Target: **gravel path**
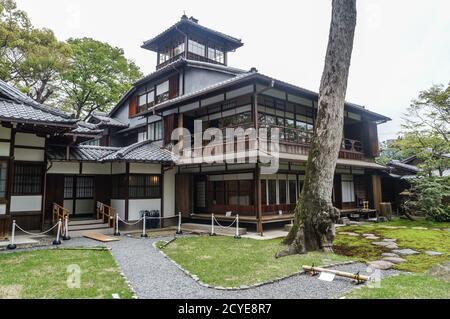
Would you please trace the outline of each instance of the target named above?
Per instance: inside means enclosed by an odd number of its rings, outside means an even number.
[[[111,250],[122,271],[130,282],[139,298],[165,298],[196,299],[207,298],[238,299],[243,298],[254,299],[259,298],[278,299],[300,299],[304,298],[313,299],[336,298],[356,287],[350,280],[337,277],[331,283],[322,281],[307,275],[298,275],[275,283],[241,291],[225,291],[203,287],[180,270],[172,263],[161,255],[151,244],[163,239],[136,239],[122,236],[120,241],[106,244]],[[99,242],[94,241],[84,238],[78,238],[64,243],[64,246],[99,246]],[[358,263],[335,268],[355,273],[359,270],[364,275],[368,266]],[[383,276],[394,274],[397,271],[383,271]]]

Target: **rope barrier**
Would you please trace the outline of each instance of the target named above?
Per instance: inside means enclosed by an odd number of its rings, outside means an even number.
[[[15,227],[26,234],[33,236],[45,235],[51,231],[59,225],[59,222],[46,231],[39,233],[34,233],[26,231],[22,228],[19,225],[15,224]]]
[[[59,218],[58,222],[49,229],[43,232],[35,233],[30,232],[25,230],[17,224],[15,220],[13,220],[12,227],[12,234],[10,244],[6,247],[11,250],[18,248],[17,247],[15,243],[15,236],[16,228],[26,234],[32,236],[39,236],[44,235],[50,232],[56,228],[57,227],[56,239],[53,241],[53,245],[59,245],[61,244],[60,237],[62,222],[61,218],[60,220]],[[68,236],[68,232],[67,227],[65,231]],[[67,221],[66,224],[67,226]]]
[[[237,214],[235,218],[230,225],[226,226],[224,226],[221,224],[219,222],[215,217],[213,213],[211,216],[211,231],[210,235],[213,236],[215,236],[215,224],[217,223],[218,226],[223,229],[228,229],[232,227],[236,224],[236,227],[235,234],[234,238],[239,239],[241,238],[239,232],[239,215]]]
[[[237,219],[236,217],[231,224],[227,226],[224,226],[218,222],[218,220],[214,217],[213,217],[215,221],[216,224],[220,227],[225,229],[230,228],[236,223]]]

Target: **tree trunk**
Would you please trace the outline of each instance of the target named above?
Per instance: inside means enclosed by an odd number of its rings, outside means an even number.
[[[289,245],[288,250],[277,253],[278,257],[292,254],[320,250],[331,251],[335,233],[335,223],[339,217],[339,210],[333,207],[332,200],[332,193],[335,168],[342,142],[345,98],[356,22],[356,0],[332,0],[332,17],[324,70],[319,93],[318,111],[307,164],[304,187],[298,203],[295,209],[295,218],[294,225],[284,242]]]

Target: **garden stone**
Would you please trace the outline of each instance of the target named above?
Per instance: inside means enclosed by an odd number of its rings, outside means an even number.
[[[399,257],[384,257],[383,260],[390,262],[394,264],[397,264],[402,263],[408,261],[404,259]]]
[[[383,239],[384,242],[395,242],[398,240],[396,239]]]
[[[393,250],[393,253],[395,253],[401,256],[406,256],[418,254],[420,253],[416,251],[408,248],[408,249]]]
[[[382,253],[382,256],[385,257],[399,257],[399,255],[392,253]]]
[[[440,252],[430,251],[426,251],[425,253],[430,256],[439,256],[444,254]]]
[[[391,245],[391,243],[389,242],[372,242],[372,245],[380,246],[384,246],[383,247]]]
[[[428,230],[428,228],[422,227],[412,227],[412,229],[417,230]]]
[[[369,236],[365,237],[365,239],[372,240],[376,240],[380,239],[380,237],[374,236]]]
[[[394,265],[394,264],[388,261],[384,260],[378,260],[376,261],[370,262],[368,265],[373,268],[382,270],[386,270],[391,269]]]
[[[359,235],[359,234],[351,232],[340,232],[340,234],[345,235],[356,237],[360,236]]]
[[[386,248],[391,250],[398,249],[398,245],[394,243],[392,243],[387,246],[385,246]]]

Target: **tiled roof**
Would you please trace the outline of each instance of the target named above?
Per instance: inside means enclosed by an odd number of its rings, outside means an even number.
[[[225,41],[227,41],[229,45],[229,49],[235,49],[242,46],[243,44],[241,40],[209,28],[203,26],[199,24],[186,17],[182,17],[181,20],[176,23],[158,35],[151,39],[144,42],[144,43],[141,47],[151,50],[155,50],[155,44],[162,38],[166,35],[173,30],[175,30],[179,27],[183,25],[187,25],[209,33],[221,38]]]
[[[77,124],[77,128],[76,128],[68,133],[69,134],[79,134],[96,135],[101,134],[103,131],[103,129],[97,127],[97,125],[89,123],[83,121],[79,121]]]
[[[44,122],[48,125],[57,124],[75,124],[77,120],[70,115],[61,111],[38,103],[15,88],[0,80],[0,118],[7,120],[28,123]]]
[[[156,145],[151,141],[143,141],[120,149],[113,153],[101,159],[102,162],[107,161],[119,161],[152,162],[173,162],[176,160],[176,156],[170,151],[166,149],[160,147]]]
[[[98,161],[107,156],[115,152],[121,148],[113,147],[90,146],[88,145],[78,145],[69,148],[69,160],[76,161]],[[66,147],[50,146],[47,152],[48,160],[58,161],[62,161],[66,160]]]
[[[232,78],[208,86],[196,91],[185,94],[156,105],[143,114],[150,113],[163,108],[187,101],[187,100],[195,98],[222,88],[224,88],[241,81],[245,81],[251,78],[260,79],[271,83],[275,86],[287,87],[292,90],[308,95],[315,98],[318,98],[318,93],[276,79],[260,73],[256,69],[252,68],[249,72],[239,74]],[[345,106],[349,108],[356,109],[359,111],[375,117],[381,120],[387,121],[391,119],[383,115],[371,111],[362,106],[352,103],[345,102]]]
[[[93,112],[91,116],[95,119],[101,122],[96,125],[99,126],[107,126],[125,128],[129,126],[129,124],[124,123],[116,119],[109,117],[107,113],[103,112]]]
[[[413,172],[417,172],[415,173],[421,172],[421,169],[415,166],[403,163],[403,162],[396,160],[391,160],[388,165],[407,170]]]

